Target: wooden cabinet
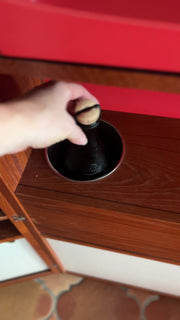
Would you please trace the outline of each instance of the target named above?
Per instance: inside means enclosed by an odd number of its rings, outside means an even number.
[[[66,271],[115,281],[173,294],[179,294],[178,280],[180,269],[180,260],[179,249],[180,245],[179,196],[180,131],[179,120],[175,119],[139,115],[108,111],[103,111],[102,118],[110,123],[119,131],[124,143],[124,156],[120,165],[117,170],[107,177],[98,181],[88,182],[77,182],[69,180],[54,173],[47,163],[44,150],[36,150],[32,152],[25,170],[16,190],[16,195],[43,236],[47,238],[52,247],[61,260]]]
[[[24,237],[33,247],[44,261],[48,268],[54,272],[67,271],[101,278],[171,293],[178,294],[178,284],[180,257],[179,251],[180,243],[179,196],[180,170],[180,129],[178,117],[178,95],[163,95],[156,92],[154,100],[150,100],[148,105],[150,110],[152,101],[158,101],[162,108],[165,103],[171,110],[171,100],[177,108],[170,113],[173,118],[136,114],[139,104],[135,104],[134,114],[121,112],[116,101],[116,111],[108,104],[103,112],[102,118],[112,124],[119,132],[123,140],[124,148],[124,156],[120,166],[114,173],[104,179],[93,182],[73,182],[57,175],[50,169],[46,161],[44,150],[34,150],[25,156],[25,161],[19,173],[12,182],[8,173],[20,159],[18,155],[8,158],[8,171],[3,158],[1,164],[1,171],[5,175],[1,177],[0,185],[2,196],[0,206],[18,232],[17,236]],[[147,75],[121,70],[95,67],[22,61],[14,61],[10,64],[10,59],[5,59],[3,66],[0,60],[0,68],[7,73],[11,73],[15,76],[19,72],[29,74],[31,78],[38,77],[56,79],[63,79],[107,85],[106,87],[93,87],[100,96],[105,92],[105,97],[112,97],[112,92],[116,92],[112,99],[125,103],[121,90],[121,100],[118,95],[118,88],[113,89],[109,85],[126,85],[129,74],[137,80],[129,80],[128,86],[160,90],[163,82],[163,90],[179,92],[179,78],[172,75],[158,75],[148,74],[150,80],[143,82]],[[1,212],[0,223],[8,223]],[[143,92],[141,106],[147,101]],[[170,274],[174,275],[172,284],[166,280],[171,278]],[[148,275],[152,269],[153,282]],[[123,90],[124,94],[130,95],[130,91]],[[144,281],[141,281],[141,268]],[[141,90],[136,97],[141,97]],[[146,96],[152,97],[153,93]],[[119,273],[121,266],[123,271]]]
[[[41,274],[48,274],[52,272],[58,272],[63,270],[59,260],[52,251],[46,240],[42,237],[40,233],[34,225],[14,193],[21,177],[23,171],[27,163],[30,154],[30,150],[25,150],[27,151],[18,154],[5,156],[0,158],[0,280],[0,285],[4,285],[8,283],[14,281],[20,280],[24,277],[36,277],[41,270]],[[29,80],[28,77],[9,76],[1,74],[0,77],[0,101],[4,101],[10,98],[16,97],[35,86],[36,84],[41,83],[41,81]],[[23,255],[29,262],[29,266],[23,262]],[[11,257],[15,262],[10,264]],[[0,69],[0,73],[4,73]],[[8,269],[10,266],[11,270]]]
[[[180,242],[178,235],[180,231],[179,209],[180,203],[179,193],[180,175],[180,131],[179,120],[121,113],[108,111],[103,111],[102,118],[111,123],[120,133],[123,138],[124,148],[124,156],[118,169],[106,178],[90,182],[76,182],[56,175],[47,164],[44,151],[40,150],[33,150],[23,175],[16,190],[16,194],[32,220],[44,236],[49,236],[56,239],[70,241],[78,243],[136,255],[180,264],[180,256],[179,252]]]

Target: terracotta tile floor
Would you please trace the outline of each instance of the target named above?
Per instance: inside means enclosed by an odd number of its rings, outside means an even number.
[[[162,296],[138,289],[129,289],[123,286],[117,285],[95,280],[85,279],[76,276],[66,275],[54,275],[0,288],[0,319],[3,320],[180,320],[180,299]]]

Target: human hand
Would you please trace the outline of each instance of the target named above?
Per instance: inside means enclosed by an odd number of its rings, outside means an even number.
[[[50,83],[41,86],[26,95],[24,99],[24,103],[29,102],[33,104],[32,109],[31,107],[30,112],[34,112],[36,119],[34,128],[31,129],[34,130],[34,138],[32,139],[31,146],[35,148],[43,148],[53,144],[60,141],[67,139],[73,143],[83,145],[87,143],[87,139],[85,135],[81,129],[76,123],[73,117],[68,113],[67,109],[69,103],[75,100],[82,99],[89,99],[93,100],[98,103],[97,99],[88,92],[83,86],[74,83],[62,82]]]
[[[11,124],[11,131],[10,133],[11,137],[7,137],[4,143],[4,151],[0,144],[0,155],[8,153],[13,153],[24,150],[28,147],[39,148],[44,148],[63,140],[66,139],[76,144],[83,145],[87,143],[87,139],[81,128],[76,123],[73,117],[67,112],[68,105],[73,101],[81,99],[90,99],[98,103],[97,99],[92,95],[82,86],[77,84],[60,81],[61,82],[48,83],[36,88],[18,100],[7,103],[4,109],[6,115],[4,119],[5,123],[8,119],[15,120]],[[1,126],[0,135],[2,134],[2,128]]]

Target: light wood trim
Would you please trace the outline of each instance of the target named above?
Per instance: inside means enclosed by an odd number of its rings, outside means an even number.
[[[16,284],[16,283],[20,283],[21,282],[26,281],[37,278],[42,277],[48,276],[53,274],[51,270],[47,270],[47,271],[40,272],[25,276],[12,279],[0,282],[0,287],[3,287]]]

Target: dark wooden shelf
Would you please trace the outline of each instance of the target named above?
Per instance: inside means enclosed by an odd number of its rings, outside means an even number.
[[[8,220],[8,218],[0,208],[0,222],[6,220]]]
[[[124,158],[119,168],[112,174],[104,179],[93,182],[74,182],[58,176],[48,167],[43,149],[33,151],[17,189],[16,194],[32,219],[42,233],[48,237],[101,248],[118,252],[122,252],[148,258],[180,264],[180,138],[180,122],[176,119],[104,111],[102,118],[112,124],[119,131],[123,138],[125,149]]]
[[[128,88],[137,88],[143,90],[161,91],[175,93],[180,93],[180,78],[175,74],[169,73],[161,73],[131,69],[116,68],[104,66],[87,65],[71,63],[51,62],[10,58],[4,57],[0,57],[0,69],[2,74],[10,75],[14,75],[16,78],[20,76],[21,86],[23,86],[25,81],[26,88],[27,90],[32,80],[36,86],[41,83],[40,79],[64,80],[78,82],[112,86],[118,86]],[[11,89],[8,93],[10,96],[14,90],[11,85]],[[27,75],[31,77],[31,81],[27,81]],[[6,84],[4,80],[1,86]]]
[[[1,221],[0,226],[0,242],[12,241],[17,239],[22,238],[22,236],[19,232],[9,220],[4,220],[6,221]]]

